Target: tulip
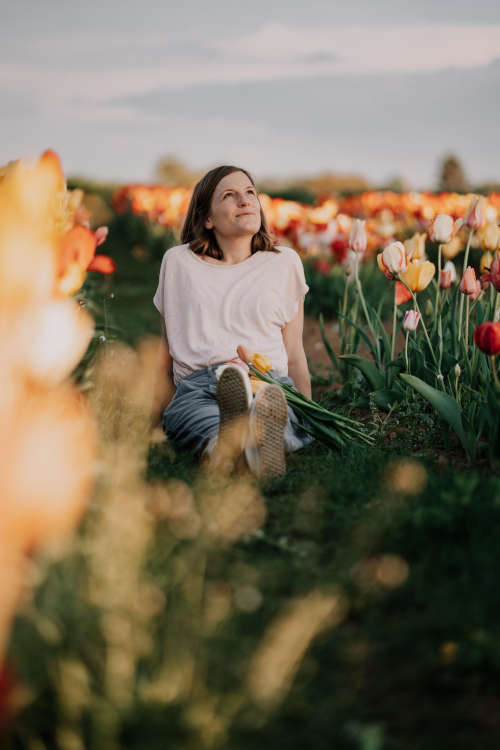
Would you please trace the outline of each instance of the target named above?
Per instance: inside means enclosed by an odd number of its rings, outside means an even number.
[[[266,355],[255,352],[251,360],[251,364],[258,370],[264,373],[272,369],[272,363],[269,357]]]
[[[442,244],[441,248],[443,255],[446,259],[452,259],[458,255],[461,251],[463,246],[462,240],[459,235],[455,235],[448,243]]]
[[[420,313],[414,310],[408,310],[405,314],[403,321],[403,327],[405,331],[416,331],[421,315]]]
[[[474,340],[479,349],[486,354],[494,356],[500,354],[500,322],[494,322],[488,321],[478,326],[474,333]]]
[[[487,287],[488,283],[491,282],[496,291],[500,293],[500,257],[495,257],[490,264],[489,273],[481,275],[481,283],[485,289]]]
[[[435,265],[428,261],[423,262],[411,261],[408,265],[407,270],[400,275],[401,281],[403,282],[415,293],[423,291],[428,285],[434,276],[435,270]]]
[[[456,281],[457,275],[455,266],[452,261],[447,261],[441,273],[440,278],[440,288],[444,289],[448,289]]]
[[[101,273],[107,275],[114,273],[116,269],[116,265],[112,258],[106,255],[96,254],[87,267],[87,270]]]
[[[474,267],[468,266],[463,275],[460,285],[460,291],[471,299],[474,300],[478,298],[482,291],[480,282],[476,278]]]
[[[425,240],[426,236],[425,233],[415,233],[412,237],[404,241],[404,243],[407,253],[407,257],[408,261],[416,259],[420,259],[424,258],[425,254]]]
[[[430,231],[430,239],[435,242],[442,243],[448,243],[452,237],[454,229],[454,223],[453,218],[446,214],[440,214],[435,218]]]
[[[90,342],[94,328],[94,322],[91,316],[73,300],[66,299],[62,300],[52,300],[41,306],[35,306],[26,312],[16,323],[13,330],[13,338],[15,342],[12,347],[15,359],[12,363],[18,374],[26,375],[32,380],[47,386],[55,386],[68,376],[83,356]]]
[[[411,293],[400,281],[396,281],[395,288],[395,304],[398,306],[408,301],[411,297]]]
[[[96,240],[96,245],[99,246],[105,242],[107,238],[109,230],[107,226],[101,226],[96,229],[94,233]]]
[[[481,256],[480,265],[480,273],[485,274],[489,272],[491,264],[493,260],[493,256],[490,252],[486,252]]]
[[[364,253],[367,246],[367,237],[365,227],[365,221],[357,219],[355,219],[351,229],[349,243],[350,248],[357,253]]]
[[[483,196],[479,197],[475,196],[472,199],[464,219],[464,225],[473,230],[478,230],[482,227],[484,220],[483,210],[484,200]]]
[[[397,241],[389,244],[377,257],[377,261],[379,268],[389,279],[393,279],[406,270],[408,265],[406,249],[403,243]]]
[[[483,229],[480,236],[481,244],[484,250],[492,252],[495,252],[500,243],[500,229],[496,222],[488,222]]]

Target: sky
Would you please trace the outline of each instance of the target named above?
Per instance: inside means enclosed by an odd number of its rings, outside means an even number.
[[[458,155],[471,182],[500,181],[500,3],[496,0],[418,0],[300,0],[254,0],[241,6],[233,0],[219,1],[88,0],[84,3],[69,0],[0,0],[0,164],[19,157],[34,157],[50,146],[60,154],[66,174],[112,181],[151,181],[159,157],[173,154],[191,168],[203,171],[223,162],[243,166],[257,178],[306,176],[323,171],[361,175],[379,185],[398,175],[414,189],[436,187],[440,160],[450,151]]]

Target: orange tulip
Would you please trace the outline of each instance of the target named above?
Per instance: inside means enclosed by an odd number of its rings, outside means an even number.
[[[112,274],[116,269],[116,265],[112,258],[108,256],[99,254],[94,256],[87,268],[88,271],[92,271],[97,272],[104,274]]]

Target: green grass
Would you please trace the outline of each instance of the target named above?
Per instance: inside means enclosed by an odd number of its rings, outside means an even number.
[[[256,614],[242,616],[214,640],[212,666],[223,686],[231,684],[240,661],[226,663],[225,652],[245,634],[249,644],[285,599],[328,584],[341,585],[350,600],[350,612],[343,623],[318,639],[303,663],[287,700],[268,724],[253,730],[243,715],[226,747],[252,750],[263,744],[285,748],[422,748],[497,748],[500,740],[498,676],[500,668],[497,572],[500,568],[500,550],[496,537],[500,516],[500,479],[466,466],[422,401],[417,401],[404,413],[380,416],[378,446],[370,449],[352,446],[341,455],[316,444],[288,457],[285,477],[259,484],[268,508],[268,520],[261,535],[226,552],[217,563],[216,575],[225,577],[236,563],[244,562],[257,570],[264,603]],[[360,560],[382,554],[400,555],[409,565],[408,581],[394,590],[379,588],[363,590],[353,582],[352,567]],[[396,459],[415,454],[428,473],[427,487],[416,496],[394,497],[382,487],[387,466]],[[145,311],[156,286],[148,278],[148,267],[139,284],[121,283],[115,299],[123,311],[130,310],[130,301],[136,299],[139,307],[128,320],[136,338],[141,321],[150,333],[157,316]],[[149,478],[164,479],[175,477],[192,484],[197,476],[197,465],[186,455],[177,455],[171,447],[158,447],[150,453]],[[446,665],[439,653],[443,643],[457,643],[456,658]]]
[[[270,623],[288,601],[316,589],[341,592],[348,609],[339,623],[323,630],[306,653],[285,699],[269,717],[246,705],[236,712],[226,738],[214,746],[219,750],[255,750],[264,746],[290,750],[419,750],[424,747],[442,750],[496,750],[500,743],[500,660],[498,572],[500,568],[500,547],[497,539],[500,522],[500,479],[481,467],[469,467],[423,402],[417,399],[387,416],[373,411],[364,416],[377,430],[376,446],[368,448],[351,445],[341,453],[315,444],[287,457],[287,474],[282,477],[256,483],[268,507],[265,527],[230,547],[212,550],[207,554],[204,585],[225,583],[235,591],[249,580],[261,598],[253,609],[238,608],[210,634],[199,639],[197,656],[209,691],[221,699],[237,695],[249,658]],[[159,333],[159,316],[152,304],[159,265],[131,260],[123,263],[110,287],[95,288],[95,298],[107,299],[108,313],[129,344],[146,334]],[[185,718],[183,702],[166,708],[138,697],[121,720],[123,748],[205,748]],[[34,702],[20,718],[20,728],[9,747],[25,748],[26,727],[38,728],[46,747],[59,747],[51,733],[58,714],[54,696],[39,674],[51,651],[21,620],[14,634],[12,654],[18,670],[40,685]],[[65,634],[64,654],[89,656],[96,626],[89,611],[83,611],[69,580],[73,570],[57,564],[49,586],[38,594],[37,605],[58,612],[59,626]],[[182,540],[173,545],[169,530],[159,523],[148,565],[150,576],[168,592],[164,618],[160,617],[160,630],[172,627],[172,604],[182,593],[172,582],[175,561],[187,552]],[[197,492],[198,464],[166,442],[150,448],[147,471],[149,482],[181,479]],[[397,492],[390,480],[395,464],[408,457],[425,471],[427,480],[418,492]],[[391,556],[408,575],[391,587],[373,576],[382,556]],[[98,656],[91,655],[94,676],[99,674]],[[92,736],[88,716],[87,737]],[[332,403],[328,393],[321,398]]]

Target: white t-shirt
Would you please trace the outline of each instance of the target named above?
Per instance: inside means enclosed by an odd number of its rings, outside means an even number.
[[[175,386],[186,375],[210,365],[231,360],[237,356],[237,346],[241,344],[251,350],[269,356],[277,373],[281,375],[288,375],[288,360],[281,329],[297,314],[300,299],[308,292],[301,259],[295,250],[286,246],[277,246],[279,253],[259,251],[243,261],[232,265],[215,264],[203,260],[185,244],[168,249],[163,256],[158,287],[153,299],[155,305],[164,318],[169,348],[173,361],[173,373]]]

